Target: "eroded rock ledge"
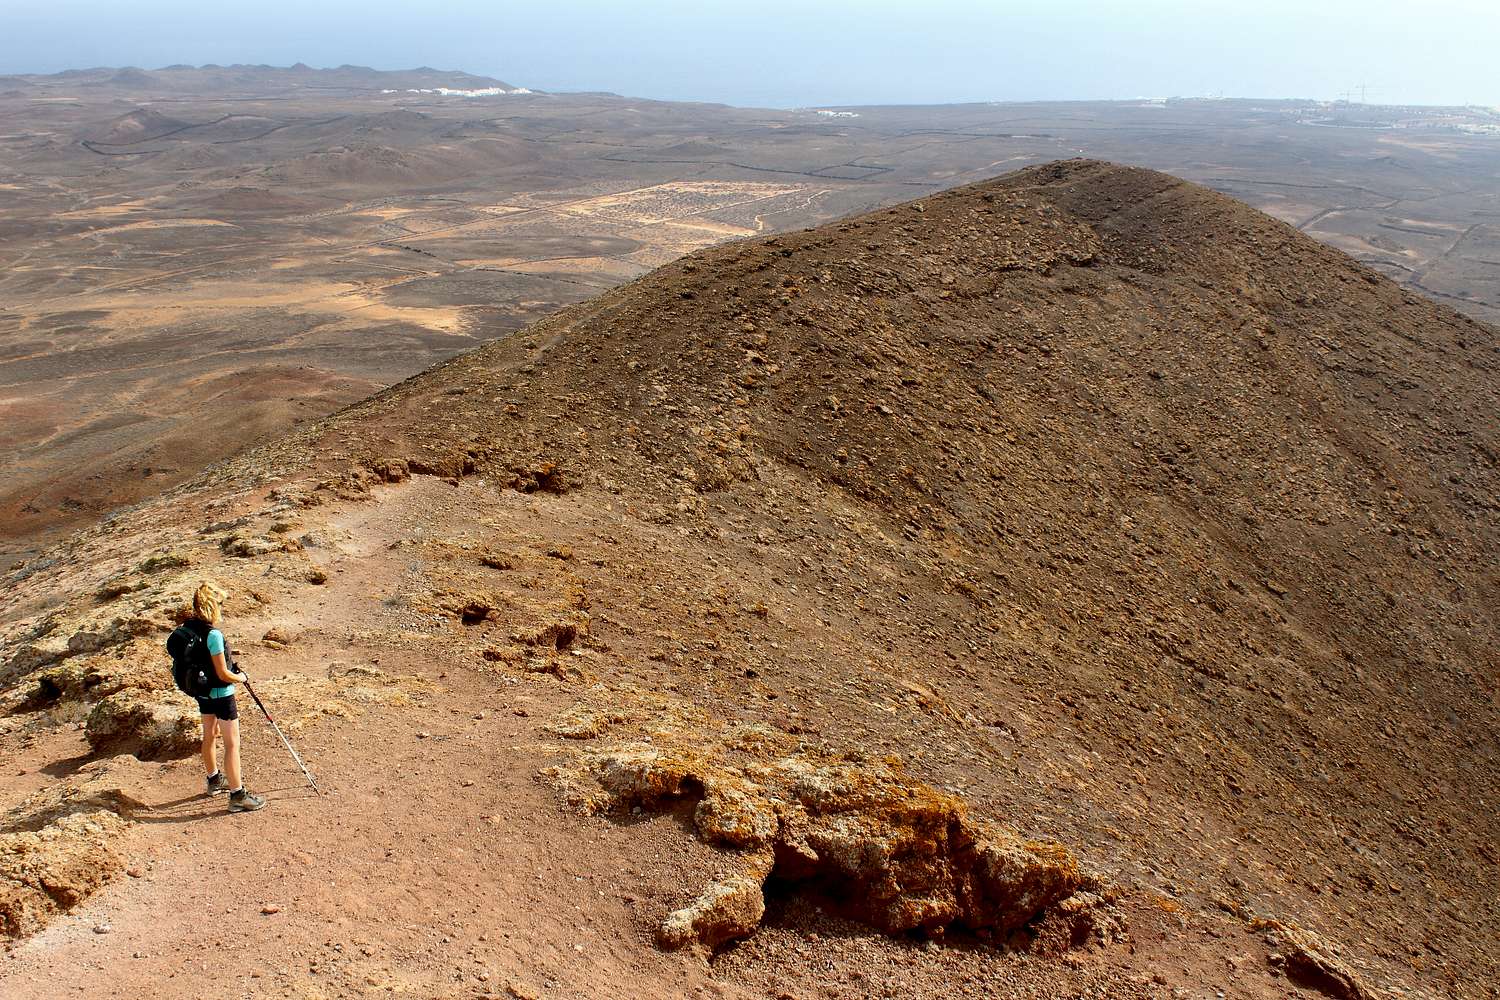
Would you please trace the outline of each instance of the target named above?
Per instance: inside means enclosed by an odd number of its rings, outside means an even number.
[[[581,751],[574,764],[551,768],[544,774],[571,804],[590,812],[662,811],[690,806],[697,837],[734,853],[737,870],[703,889],[690,905],[670,913],[657,929],[658,944],[673,949],[691,945],[710,950],[756,930],[765,914],[765,887],[772,882],[816,893],[838,905],[845,915],[889,933],[913,932],[940,933],[952,926],[999,938],[1034,921],[1055,904],[1079,894],[1095,905],[1108,906],[1101,897],[1078,890],[1099,887],[1062,844],[1026,839],[996,823],[971,817],[961,799],[906,779],[890,767],[813,761],[793,755],[741,766],[727,765],[704,755],[633,743]],[[1079,918],[1094,927],[1087,907],[1079,906]]]
[[[37,932],[56,916],[80,904],[123,869],[125,863],[115,844],[131,820],[145,806],[120,787],[122,776],[141,764],[123,758],[86,765],[76,776],[32,795],[0,817],[0,940],[20,938]]]

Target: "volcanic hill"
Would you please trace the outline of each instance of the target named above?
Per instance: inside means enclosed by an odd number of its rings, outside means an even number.
[[[54,996],[55,981],[183,997],[228,981],[245,993],[566,996],[1492,996],[1500,978],[1497,657],[1500,646],[1500,340],[1494,330],[1430,302],[1237,201],[1158,173],[1075,159],[816,229],[711,247],[438,367],[80,533],[5,578],[0,746],[22,763],[1,787],[0,926],[19,941],[0,980],[8,996]],[[252,785],[270,789],[271,809],[231,820],[204,797],[187,702],[164,692],[160,643],[193,583],[209,577],[233,591],[225,629],[330,795],[313,799],[242,696]],[[235,939],[197,917],[224,908]],[[214,968],[180,964],[180,953],[214,953]]]

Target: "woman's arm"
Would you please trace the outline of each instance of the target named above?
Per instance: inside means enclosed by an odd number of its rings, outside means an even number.
[[[244,680],[241,675],[230,671],[225,654],[221,652],[211,655],[216,675],[223,684],[231,684]]]
[[[243,680],[242,676],[230,670],[227,658],[227,650],[222,633],[215,629],[210,632],[208,638],[208,647],[216,675],[222,684],[232,684]]]

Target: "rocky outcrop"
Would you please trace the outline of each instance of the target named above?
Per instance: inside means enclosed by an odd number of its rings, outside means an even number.
[[[14,645],[14,652],[0,666],[0,687],[10,686],[28,674],[72,658],[109,650],[117,650],[134,639],[171,629],[169,621],[142,613],[129,613],[104,620],[91,616],[73,622],[66,628],[58,627],[56,622],[49,621],[18,638]]]
[[[261,536],[245,535],[235,533],[227,536],[220,542],[220,549],[225,555],[243,558],[252,558],[278,552],[293,552],[302,550],[302,545],[294,539],[273,539]]]
[[[734,851],[742,870],[704,890],[689,906],[672,912],[658,929],[658,942],[671,949],[693,944],[711,948],[754,931],[764,913],[763,886],[773,880],[791,889],[816,893],[849,917],[890,933],[939,932],[951,925],[1001,935],[1022,926],[1090,882],[1071,853],[1059,844],[1026,840],[997,824],[972,818],[961,800],[882,768],[819,763],[792,756],[736,769],[701,756],[634,744],[584,756],[582,771],[556,767],[547,774],[570,800],[590,811],[664,810],[695,800],[691,815],[699,839]]]
[[[98,703],[88,717],[85,729],[90,747],[96,752],[130,753],[142,760],[168,759],[188,756],[199,748],[200,726],[196,705],[176,691],[147,691],[131,688],[113,694]]]
[[[147,808],[125,788],[153,778],[133,771],[143,765],[111,760],[84,765],[77,774],[34,793],[0,817],[0,938],[18,938],[38,931],[57,915],[78,905],[120,871],[124,863],[112,844],[128,824],[127,818]]]
[[[38,831],[68,816],[105,810],[127,818],[133,817],[148,808],[129,789],[150,786],[160,779],[154,768],[128,757],[118,757],[85,764],[71,777],[55,782],[30,795],[0,817],[0,832],[10,833]]]
[[[1339,1000],[1378,1000],[1378,995],[1365,984],[1357,973],[1336,955],[1334,947],[1314,933],[1298,926],[1277,921],[1263,921],[1258,925],[1265,929],[1268,945],[1280,949],[1272,954],[1273,964],[1283,966],[1289,980],[1300,987],[1317,991]]]
[[[43,708],[65,701],[92,703],[127,689],[158,690],[168,688],[171,682],[165,658],[159,655],[159,647],[148,648],[130,647],[117,656],[105,655],[74,657],[36,671],[22,697],[22,706],[29,709]]]
[[[791,801],[778,801],[777,875],[788,880],[820,883],[830,897],[851,900],[850,916],[889,932],[932,931],[956,923],[969,928],[1005,932],[1025,924],[1053,902],[1065,898],[1084,883],[1076,858],[1062,845],[1024,840],[999,825],[971,818],[960,799],[919,784],[910,784],[849,768],[809,768],[794,760],[784,763],[782,772],[791,778]]]
[[[127,822],[112,811],[100,810],[68,815],[35,831],[21,831],[0,834],[0,936],[12,939],[35,933],[55,916],[78,905],[124,867],[121,858],[108,844]]]

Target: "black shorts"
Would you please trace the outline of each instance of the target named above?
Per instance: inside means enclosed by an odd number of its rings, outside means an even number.
[[[235,694],[214,698],[196,698],[201,715],[212,716],[225,721],[230,721],[238,719],[238,713]]]

